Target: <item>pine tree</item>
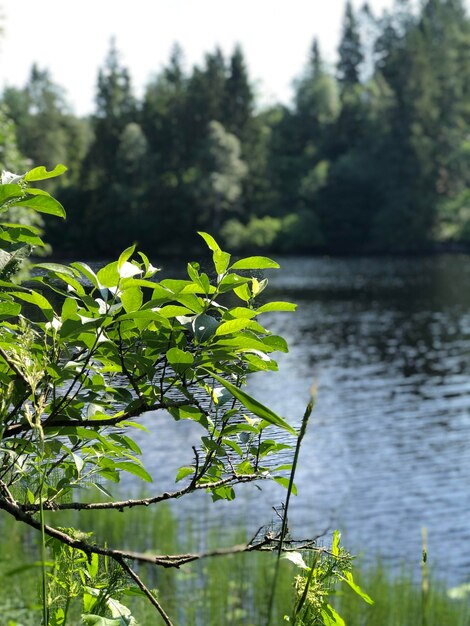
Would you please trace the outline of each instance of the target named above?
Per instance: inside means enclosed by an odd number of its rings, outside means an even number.
[[[223,118],[224,124],[227,130],[235,135],[240,139],[245,139],[249,131],[249,124],[253,117],[254,99],[253,91],[249,82],[248,74],[244,57],[241,47],[237,45],[230,60],[230,67],[228,76],[225,85],[223,112]]]
[[[361,65],[364,59],[358,21],[355,14],[350,0],[347,1],[345,12],[343,26],[342,36],[338,51],[339,53],[339,59],[337,67],[338,73],[338,79],[343,89],[355,85],[359,84]]]
[[[91,147],[87,158],[86,169],[89,172],[93,171],[97,185],[105,181],[109,182],[118,178],[118,173],[115,166],[116,157],[122,133],[125,127],[130,123],[136,121],[137,115],[137,108],[135,99],[132,92],[130,75],[127,69],[121,65],[115,41],[113,39],[103,67],[99,70],[97,83],[96,104],[96,111],[92,118],[94,141]]]

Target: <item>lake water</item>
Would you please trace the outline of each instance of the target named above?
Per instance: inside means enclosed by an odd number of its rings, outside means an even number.
[[[297,481],[301,492],[293,504],[293,520],[298,528],[310,530],[335,527],[343,529],[348,545],[382,557],[396,566],[403,562],[419,564],[421,555],[421,527],[427,527],[429,557],[453,584],[470,577],[470,257],[461,256],[406,260],[368,259],[345,260],[287,259],[282,263],[283,270],[270,282],[276,294],[299,303],[297,315],[273,318],[274,329],[287,338],[291,353],[281,359],[280,381],[253,381],[252,391],[271,403],[282,415],[300,415],[311,380],[317,381],[318,401],[302,454]]]
[[[269,299],[287,299],[299,304],[296,314],[271,314],[265,325],[288,340],[290,353],[279,357],[280,372],[252,376],[249,391],[295,424],[303,413],[313,381],[318,387],[317,403],[302,450],[296,482],[300,493],[291,503],[290,528],[298,536],[305,537],[341,528],[346,546],[369,557],[381,556],[386,563],[397,567],[406,562],[418,568],[421,557],[421,528],[427,527],[429,558],[452,585],[470,578],[470,256],[453,256],[406,259],[368,258],[354,259],[280,258],[282,270],[270,273]],[[177,427],[163,416],[149,415],[147,421],[159,420],[158,436],[139,435],[146,461],[160,488],[172,475],[167,469],[191,461],[191,446],[197,439],[197,425],[178,423]],[[228,504],[207,505],[207,498],[192,499],[193,513],[203,506],[216,524],[229,526],[239,512],[253,531],[273,517],[272,505],[280,504],[285,494],[278,486],[264,485],[261,492],[253,486],[241,488],[239,500]]]

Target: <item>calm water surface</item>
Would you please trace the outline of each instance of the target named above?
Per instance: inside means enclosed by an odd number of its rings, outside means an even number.
[[[290,526],[297,536],[307,536],[340,527],[347,546],[370,557],[380,555],[384,561],[398,567],[405,562],[419,566],[421,555],[421,527],[427,527],[429,557],[453,585],[470,577],[470,256],[443,256],[423,259],[327,259],[293,258],[281,259],[282,270],[270,274],[269,299],[287,299],[299,304],[296,314],[271,314],[265,325],[288,340],[290,353],[279,357],[280,372],[252,376],[249,391],[296,424],[302,414],[313,382],[318,386],[317,403],[303,447],[297,476],[298,496],[292,503]],[[198,425],[178,423],[177,428],[163,416],[149,415],[147,420],[160,420],[159,437],[141,439],[147,464],[159,485],[171,486],[169,468],[181,464],[181,454],[191,463],[191,446],[197,439]],[[285,494],[277,486],[263,486],[262,492],[252,486],[242,489],[238,503],[207,505],[206,499],[193,499],[191,507],[208,507],[215,522],[230,525],[234,510],[241,511],[252,531],[272,518],[272,506],[280,503]]]

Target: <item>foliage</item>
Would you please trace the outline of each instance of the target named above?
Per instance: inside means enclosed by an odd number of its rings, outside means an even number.
[[[177,571],[152,572],[148,565],[145,572],[158,590],[158,596],[171,613],[178,611],[178,623],[194,626],[198,623],[215,626],[228,623],[232,626],[258,626],[265,623],[266,609],[266,582],[272,578],[273,556],[260,552],[251,552],[188,564],[183,575]],[[374,597],[374,606],[359,601],[354,591],[344,584],[341,592],[331,596],[336,611],[347,618],[348,626],[393,626],[397,624],[421,624],[423,616],[421,590],[410,570],[392,571],[379,561],[367,564],[354,562],[354,579]],[[13,517],[0,515],[0,609],[5,625],[14,620],[24,626],[37,626],[38,616],[34,608],[38,567],[33,565],[36,555],[32,534],[21,529]],[[110,545],[128,544],[130,549],[137,549],[143,533],[152,544],[164,553],[198,549],[198,530],[189,524],[178,524],[178,520],[167,507],[148,507],[109,517],[106,511],[87,513],[86,525],[99,541],[106,536]],[[435,578],[440,574],[431,568],[428,626],[463,626],[468,623],[469,611],[467,596],[456,599],[457,590],[448,591],[443,583]],[[281,624],[285,613],[290,614],[296,598],[292,592],[292,575],[306,573],[296,564],[283,557],[275,599],[273,624]],[[201,519],[201,526],[210,529],[207,539],[210,546],[247,542],[244,519],[237,521],[235,535],[227,537],[227,529],[211,522],[211,511]],[[124,595],[123,600],[139,618],[140,626],[152,626],[156,622],[153,607],[146,605],[144,597]],[[82,512],[65,511],[60,514],[60,526],[69,528],[79,523]],[[77,613],[70,612],[71,624],[79,623],[80,604]],[[304,555],[304,563],[310,563],[310,559]]]
[[[66,184],[53,180],[45,187],[67,205],[71,227],[66,238],[53,222],[48,224],[48,239],[60,255],[80,253],[109,258],[132,241],[164,253],[181,254],[196,247],[193,234],[196,230],[210,231],[217,236],[229,229],[268,217],[281,220],[279,236],[265,238],[264,250],[341,253],[400,252],[430,249],[436,241],[467,242],[468,212],[455,211],[450,219],[447,209],[470,187],[470,153],[468,144],[470,75],[467,59],[470,42],[470,21],[461,0],[427,0],[420,5],[403,0],[379,18],[367,6],[357,12],[351,2],[346,3],[336,73],[323,61],[318,42],[314,40],[305,67],[295,82],[292,104],[261,107],[249,77],[244,53],[238,45],[229,58],[219,49],[209,52],[198,66],[187,69],[182,50],[176,45],[167,64],[150,81],[141,100],[134,95],[130,73],[121,61],[114,41],[97,78],[95,113],[88,120],[78,119],[70,111],[61,88],[53,83],[47,71],[34,67],[24,88],[5,88],[1,104],[8,118],[0,120],[8,145],[14,148],[11,135],[16,130],[16,143],[25,157],[50,166],[61,160],[70,164],[71,175]],[[292,235],[291,223],[299,223],[303,241]]]
[[[252,256],[233,261],[209,233],[199,233],[212,253],[213,270],[207,275],[196,262],[187,264],[188,279],[155,281],[156,267],[132,245],[96,273],[84,262],[36,264],[39,274],[20,287],[8,280],[18,258],[44,243],[33,229],[16,224],[3,224],[0,309],[3,322],[0,331],[0,509],[37,531],[41,538],[42,624],[54,626],[66,625],[71,605],[81,600],[84,624],[136,624],[134,616],[121,602],[124,593],[143,593],[168,626],[173,623],[163,607],[130,564],[134,562],[175,569],[196,560],[255,550],[281,553],[294,547],[321,552],[311,541],[298,545],[286,535],[288,506],[299,449],[308,417],[304,419],[299,434],[287,421],[244,391],[248,374],[278,369],[272,353],[288,351],[285,340],[261,326],[264,313],[295,310],[289,302],[256,302],[268,283],[258,272],[279,267],[270,257]],[[199,490],[207,491],[214,499],[234,500],[238,484],[270,479],[288,488],[281,530],[232,548],[191,554],[162,554],[108,547],[77,528],[48,524],[44,515],[66,510],[106,510],[111,512],[177,499]],[[140,450],[131,433],[144,413],[152,412],[157,432],[159,410],[165,410],[176,420],[193,420],[201,430],[200,446],[193,448],[193,462],[179,467],[174,480],[183,486],[151,497],[118,501],[108,487],[127,473],[147,482],[153,481],[140,460]],[[64,207],[48,193],[30,184],[56,177],[67,168],[60,165],[50,171],[40,166],[21,176],[8,174],[0,189],[0,209],[5,212],[15,205],[64,218]],[[271,431],[298,438],[292,466],[278,455],[288,446]],[[97,490],[106,496],[105,501],[83,502],[75,495],[84,490]],[[346,571],[334,547],[332,557],[340,571]]]

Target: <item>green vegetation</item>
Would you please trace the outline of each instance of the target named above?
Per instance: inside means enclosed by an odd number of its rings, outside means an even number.
[[[212,254],[213,269],[208,276],[196,262],[187,264],[188,280],[154,280],[158,271],[146,256],[131,246],[96,273],[84,262],[37,264],[42,274],[29,279],[26,285],[11,280],[18,277],[17,269],[35,246],[44,246],[37,227],[4,221],[0,226],[0,509],[39,537],[39,553],[35,563],[41,579],[40,604],[43,626],[63,626],[75,622],[78,614],[87,626],[135,626],[137,622],[129,605],[123,603],[129,595],[143,597],[166,626],[176,624],[158,595],[142,579],[146,568],[178,571],[193,563],[264,552],[274,572],[261,589],[267,601],[266,626],[272,624],[277,609],[293,624],[319,623],[327,626],[344,624],[328,600],[337,583],[348,585],[369,604],[373,602],[354,581],[349,554],[340,545],[337,531],[330,547],[317,545],[314,540],[297,541],[288,534],[288,511],[300,449],[315,399],[310,400],[298,430],[244,390],[249,373],[278,370],[272,353],[287,350],[286,341],[259,324],[266,312],[291,312],[296,306],[288,302],[268,302],[260,306],[256,299],[268,284],[259,271],[280,267],[270,257],[252,256],[233,261],[209,233],[199,233]],[[279,517],[279,528],[267,530],[241,545],[210,549],[205,538],[199,550],[171,553],[158,536],[139,533],[137,546],[111,544],[109,520],[102,537],[84,528],[86,514],[101,512],[109,519],[135,508],[138,512],[203,491],[215,500],[234,500],[238,484],[272,480],[288,490]],[[150,497],[120,499],[110,491],[126,472],[148,483],[153,481],[140,460],[141,450],[132,436],[134,429],[145,429],[138,419],[145,413],[154,414],[148,435],[158,437],[160,411],[168,413],[177,422],[190,419],[200,431],[200,444],[192,447],[192,463],[181,449],[181,465],[175,474],[176,490],[153,493]],[[5,174],[0,189],[0,213],[19,209],[65,218],[63,206],[49,193],[34,186],[36,182],[49,181],[67,170],[62,164],[49,171],[43,165],[21,175]],[[294,602],[278,607],[282,555],[296,565]],[[290,447],[289,439],[295,441],[292,464],[279,454]],[[79,512],[72,526],[60,518],[65,512]],[[79,493],[92,497],[98,493],[106,499],[85,502]]]
[[[145,566],[142,575],[149,579],[159,598],[172,614],[178,617],[177,623],[187,626],[205,625],[260,626],[266,622],[267,604],[266,584],[273,576],[273,560],[270,555],[259,553],[245,553],[188,565],[183,574],[170,570],[156,571],[150,566]],[[355,564],[357,581],[376,599],[373,606],[361,602],[354,593],[346,588],[333,599],[334,606],[346,619],[348,626],[416,626],[425,623],[429,626],[465,626],[470,616],[467,599],[451,600],[444,586],[436,581],[432,581],[427,602],[427,622],[423,621],[422,596],[420,585],[405,571],[391,578],[380,564],[364,568]],[[12,620],[24,626],[37,626],[38,614],[35,608],[37,593],[37,566],[30,566],[37,556],[37,547],[33,533],[22,531],[11,517],[1,517],[0,566],[0,611],[5,624]],[[146,536],[148,542],[165,552],[174,553],[198,549],[201,539],[200,531],[188,524],[181,526],[167,508],[130,510],[109,519],[105,512],[89,513],[82,525],[87,531],[93,531],[98,541],[107,536],[109,543],[137,548],[141,537]],[[286,608],[291,610],[294,597],[292,583],[295,565],[283,559],[278,586],[272,624],[282,624]],[[141,626],[152,626],[156,623],[153,611],[141,597],[126,596],[126,601]],[[247,542],[243,530],[244,524],[240,519],[240,533],[231,537],[221,536],[214,525],[208,536],[209,547]],[[60,516],[60,524],[66,527],[77,525],[79,515],[70,511]],[[74,614],[74,623],[79,623],[79,614]],[[202,520],[203,526],[210,525],[210,521]]]
[[[68,163],[71,174],[62,182],[51,181],[48,186],[68,208],[70,226],[65,237],[54,222],[48,223],[48,239],[58,255],[114,256],[131,241],[160,254],[198,251],[197,230],[212,232],[234,250],[257,249],[309,253],[399,252],[428,250],[437,242],[448,244],[470,243],[468,197],[470,186],[469,136],[470,118],[470,70],[467,59],[470,42],[470,22],[462,0],[427,0],[422,3],[397,0],[394,9],[378,18],[366,7],[359,11],[346,4],[337,68],[327,67],[314,40],[310,57],[295,84],[293,104],[258,108],[242,50],[238,46],[228,59],[218,50],[208,53],[202,65],[186,71],[182,50],[176,46],[166,66],[149,83],[141,100],[133,94],[131,77],[113,43],[97,79],[96,109],[89,119],[78,119],[71,113],[60,87],[53,83],[47,71],[34,67],[25,88],[6,88],[0,99],[3,132],[0,136],[1,160],[7,169],[16,171],[19,156],[52,167],[58,162]]]

